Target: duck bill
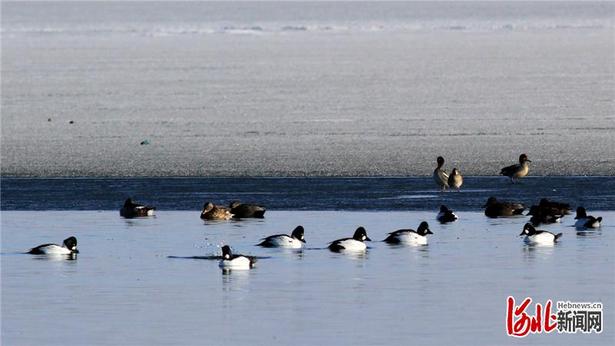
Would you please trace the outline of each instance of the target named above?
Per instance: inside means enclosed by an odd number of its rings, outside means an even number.
[[[299,240],[303,243],[305,243],[307,242],[303,239],[301,239]]]
[[[518,235],[521,236],[525,235],[525,233],[523,232]]]
[[[79,253],[79,251],[80,250],[76,249],[71,252],[75,253]]]
[[[428,229],[427,231],[426,229],[426,234],[433,234],[433,232],[432,231]]]
[[[373,241],[368,237],[366,236],[365,241]]]

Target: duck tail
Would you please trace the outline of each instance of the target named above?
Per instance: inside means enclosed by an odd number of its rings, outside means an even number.
[[[597,217],[596,219],[600,224],[602,221],[602,217]]]

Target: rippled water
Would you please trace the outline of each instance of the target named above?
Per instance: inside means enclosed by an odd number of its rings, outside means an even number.
[[[583,205],[589,210],[615,210],[615,177],[529,177],[514,185],[505,177],[466,177],[461,192],[440,192],[431,177],[380,177],[358,178],[348,177],[326,178],[255,178],[249,177],[203,178],[63,178],[52,179],[36,178],[2,178],[1,205],[2,210],[117,210],[128,196],[163,210],[198,210],[207,200],[226,205],[231,201],[239,199],[245,202],[256,202],[273,210],[435,210],[443,203],[455,210],[479,211],[489,196],[525,203],[529,206],[544,198],[567,202],[574,206]]]
[[[179,344],[184,345],[253,344],[257,345],[316,344],[374,345],[383,344],[556,344],[614,344],[615,267],[614,256],[615,212],[592,212],[604,216],[604,227],[591,233],[576,233],[569,215],[562,223],[546,227],[549,231],[565,233],[561,242],[552,247],[526,247],[518,235],[527,217],[491,220],[476,212],[459,212],[460,221],[444,226],[434,222],[434,212],[269,211],[264,220],[203,223],[195,211],[160,211],[155,218],[122,220],[116,211],[2,211],[2,345],[64,344],[89,345]],[[505,306],[508,294],[520,299],[528,295],[540,303],[546,300],[597,301],[604,303],[605,323],[603,334],[535,335],[518,341],[505,336]],[[371,238],[378,241],[397,228],[416,227],[421,220],[428,220],[434,233],[426,247],[393,247],[374,241],[363,257],[331,253],[323,248],[332,239],[349,236],[359,224],[366,227]],[[231,244],[237,252],[263,256],[254,270],[224,274],[215,261],[171,258],[167,256],[194,256],[215,254],[220,244]],[[298,224],[305,226],[308,249],[301,251],[280,251],[253,246],[262,236],[289,231]],[[72,261],[20,254],[31,247],[45,242],[59,242],[70,234],[78,237],[80,254]]]

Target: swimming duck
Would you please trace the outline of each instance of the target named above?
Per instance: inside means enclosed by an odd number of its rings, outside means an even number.
[[[519,164],[516,164],[502,168],[500,174],[501,175],[508,176],[511,180],[512,183],[514,183],[515,179],[519,179],[525,177],[529,172],[529,162],[532,162],[528,158],[526,154],[521,154],[519,158]]]
[[[450,188],[454,188],[458,191],[460,191],[460,187],[462,186],[463,182],[463,178],[458,169],[454,167],[451,173],[448,178],[448,185]]]
[[[232,254],[231,248],[227,245],[222,246],[222,259],[219,263],[219,267],[225,269],[242,270],[246,270],[254,267],[256,262],[256,258],[251,256],[247,256],[235,254]]]
[[[602,217],[598,217],[588,216],[584,207],[578,207],[576,213],[575,220],[577,220],[575,223],[575,227],[580,228],[599,228],[601,224]]]
[[[444,205],[441,205],[440,210],[437,216],[437,220],[441,223],[445,223],[452,222],[458,219],[458,217],[453,212],[453,211],[448,208]]]
[[[210,220],[227,220],[232,218],[233,214],[226,208],[221,206],[217,206],[210,202],[204,203],[203,209],[201,213],[201,219]]]
[[[525,223],[523,230],[519,236],[525,235],[524,241],[529,244],[552,244],[558,241],[558,240],[562,235],[562,233],[555,234],[547,231],[541,230],[537,230],[529,223]]]
[[[560,222],[563,215],[554,213],[553,214],[551,209],[545,209],[535,205],[530,207],[530,209],[527,215],[531,215],[530,221],[534,226],[538,226],[543,223],[548,224]]]
[[[430,230],[427,222],[423,221],[421,223],[416,231],[412,229],[404,229],[389,233],[388,237],[383,241],[391,244],[398,244],[421,245],[427,245],[427,234],[433,234]]]
[[[365,228],[361,227],[358,227],[355,232],[352,238],[345,238],[336,240],[330,243],[328,247],[331,251],[338,252],[343,250],[350,251],[365,251],[367,247],[364,241],[372,241],[367,235]]]
[[[499,201],[494,197],[489,197],[486,203],[483,207],[485,207],[485,215],[492,218],[513,216],[517,215],[521,215],[525,208],[522,203],[516,203],[503,201]]]
[[[264,218],[264,214],[266,210],[265,207],[253,204],[243,204],[238,201],[234,201],[230,203],[230,211],[233,215],[233,217],[238,218]]]
[[[263,239],[261,243],[257,244],[258,246],[267,247],[273,247],[290,248],[297,249],[302,248],[305,242],[304,237],[304,228],[301,226],[297,226],[293,231],[290,236],[285,234],[281,234],[269,236]]]
[[[61,255],[67,255],[79,253],[77,246],[77,239],[73,236],[65,239],[62,246],[55,244],[43,244],[31,249],[26,253],[30,254],[34,254]]]
[[[540,201],[538,206],[543,210],[547,211],[551,214],[563,215],[567,215],[571,213],[571,209],[570,204],[566,203],[551,201],[543,197]]]
[[[443,157],[439,156],[437,159],[437,166],[433,173],[433,178],[436,183],[440,188],[441,190],[445,190],[448,186],[448,179],[449,177],[447,173],[442,168],[442,167],[444,163],[445,162]]]
[[[127,198],[123,206],[120,210],[120,216],[127,218],[141,217],[152,216],[155,214],[155,207],[134,203],[131,198]]]

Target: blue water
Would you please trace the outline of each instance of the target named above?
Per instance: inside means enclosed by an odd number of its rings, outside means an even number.
[[[411,178],[259,178],[237,177],[231,178],[75,178],[58,179],[1,178],[1,210],[118,210],[128,196],[138,201],[156,206],[160,210],[198,210],[206,200],[225,205],[234,200],[259,203],[271,210],[436,210],[442,203],[456,210],[480,210],[489,196],[522,202],[528,205],[535,204],[543,197],[567,202],[574,206],[583,205],[589,210],[615,210],[615,177],[532,177],[524,179],[518,184],[511,184],[504,177],[466,177],[461,192],[439,192],[431,177]]]
[[[605,223],[600,230],[577,234],[570,216],[545,229],[564,233],[561,242],[552,247],[526,246],[518,235],[527,218],[489,219],[479,212],[459,212],[460,221],[447,225],[437,224],[432,211],[271,211],[264,220],[203,222],[196,211],[160,211],[156,217],[131,220],[121,219],[116,211],[2,211],[2,345],[241,345],[547,345],[612,345],[615,340],[615,265],[613,247],[615,243],[615,212],[601,212]],[[604,329],[601,334],[533,335],[518,341],[505,334],[506,299],[509,294],[520,300],[529,295],[536,302],[557,301],[600,302],[604,304]],[[215,261],[172,258],[218,254],[221,244],[230,244],[236,252],[264,257],[252,271],[223,273]],[[397,228],[416,227],[421,220],[430,222],[433,233],[426,247],[391,246],[378,241]],[[253,246],[260,238],[271,234],[288,232],[299,223],[305,227],[308,250],[281,251]],[[48,242],[58,242],[70,235],[78,237],[80,253],[74,261],[20,254],[33,246]],[[332,240],[349,236],[359,224],[365,227],[372,240],[365,255],[334,254],[323,248]]]

